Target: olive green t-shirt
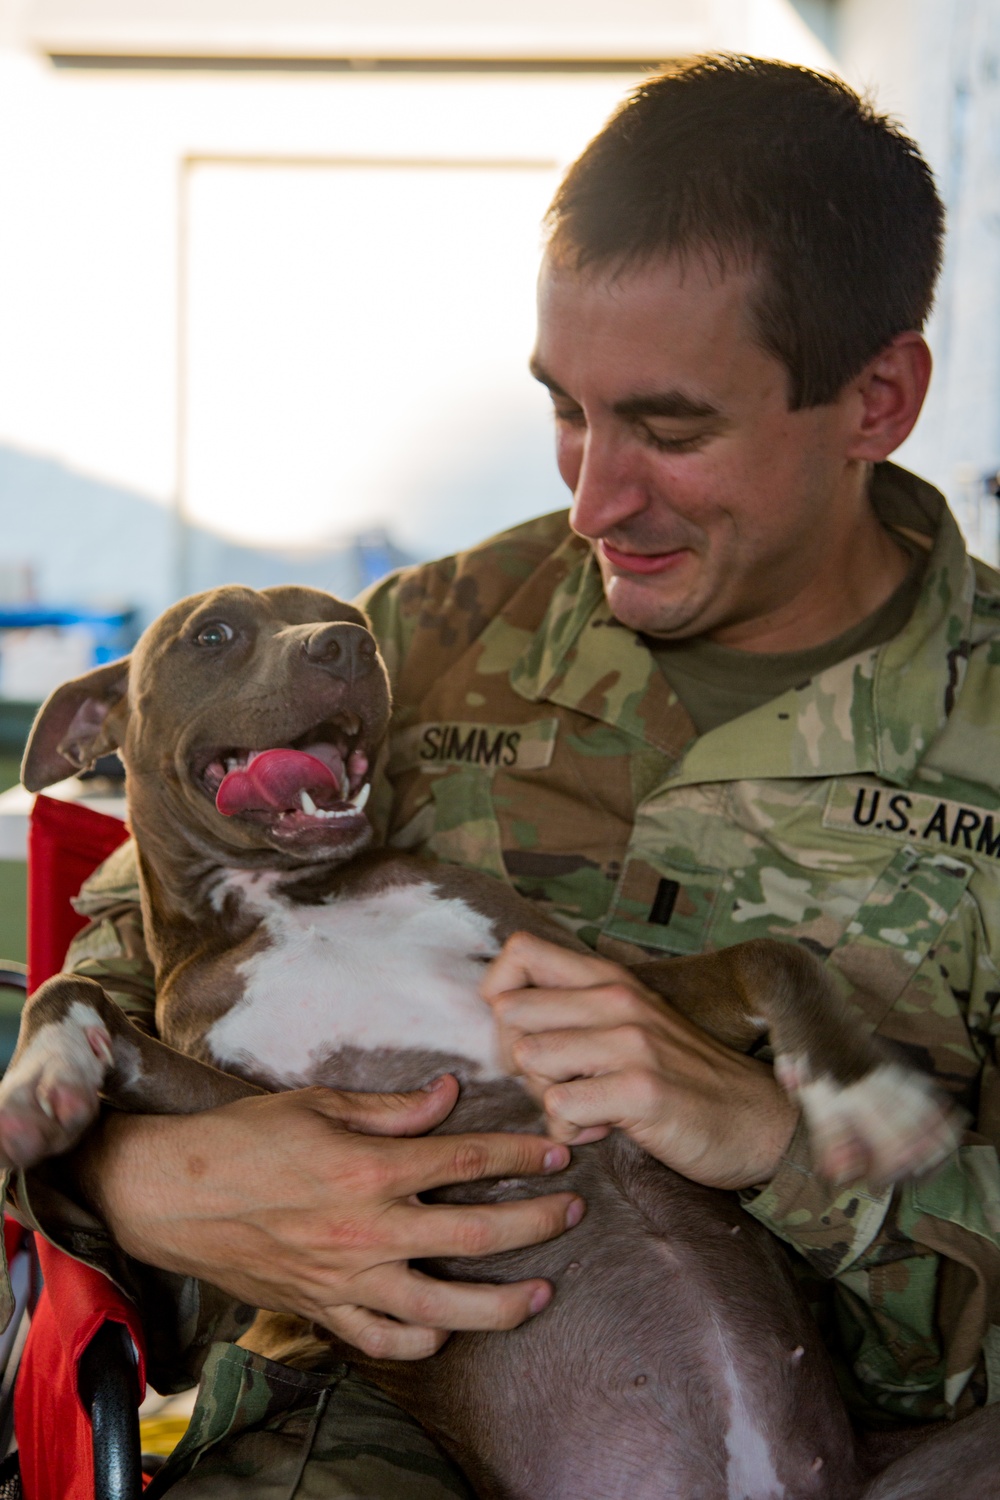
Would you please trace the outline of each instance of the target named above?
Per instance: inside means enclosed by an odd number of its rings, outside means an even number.
[[[835,663],[893,638],[908,622],[920,592],[928,554],[902,536],[898,540],[912,555],[910,570],[896,590],[877,610],[837,637],[816,647],[800,651],[776,653],[754,653],[728,647],[700,638],[671,642],[644,637],[671,687],[693,719],[699,735],[705,733],[802,684]]]

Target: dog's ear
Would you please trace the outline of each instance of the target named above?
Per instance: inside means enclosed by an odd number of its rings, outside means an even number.
[[[22,783],[28,791],[35,792],[91,766],[98,757],[117,749],[124,726],[124,710],[128,684],[129,659],[125,658],[99,667],[58,687],[42,705],[30,733],[21,769]]]

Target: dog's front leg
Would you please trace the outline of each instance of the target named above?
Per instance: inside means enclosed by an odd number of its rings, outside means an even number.
[[[193,1113],[264,1091],[184,1055],[138,1029],[95,980],[64,974],[46,982],[29,1000],[24,1010],[16,1053],[0,1084],[0,1168],[26,1168],[73,1147],[96,1117],[102,1098],[122,1109],[153,1113]]]
[[[822,964],[802,945],[765,939],[751,941],[699,957],[636,964],[637,975],[683,1013],[728,1044],[745,1051],[766,1033],[773,1049],[775,1073],[783,1088],[799,1102],[807,1125],[814,1164],[823,1175],[836,1182],[866,1178],[885,1184],[930,1170],[950,1154],[959,1141],[965,1119],[930,1077],[895,1055],[852,1014]]]

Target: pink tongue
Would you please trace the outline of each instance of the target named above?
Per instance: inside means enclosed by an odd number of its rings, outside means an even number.
[[[273,749],[257,755],[247,767],[234,769],[225,776],[217,791],[216,806],[222,814],[229,816],[252,810],[269,810],[282,811],[300,807],[300,791],[305,790],[311,794],[340,791],[336,776],[321,760],[304,752],[288,749]]]

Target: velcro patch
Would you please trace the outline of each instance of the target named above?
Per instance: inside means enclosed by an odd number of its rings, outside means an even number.
[[[418,724],[403,732],[393,744],[389,768],[391,773],[422,767],[428,769],[462,764],[482,767],[487,770],[507,769],[528,770],[542,769],[550,764],[554,751],[559,720],[552,718],[511,726],[460,721]]]
[[[916,840],[962,852],[976,853],[1000,861],[1000,810],[988,811],[982,807],[919,793],[898,791],[867,781],[836,781],[831,789],[823,816],[823,826],[856,833],[877,834],[905,841]]]

